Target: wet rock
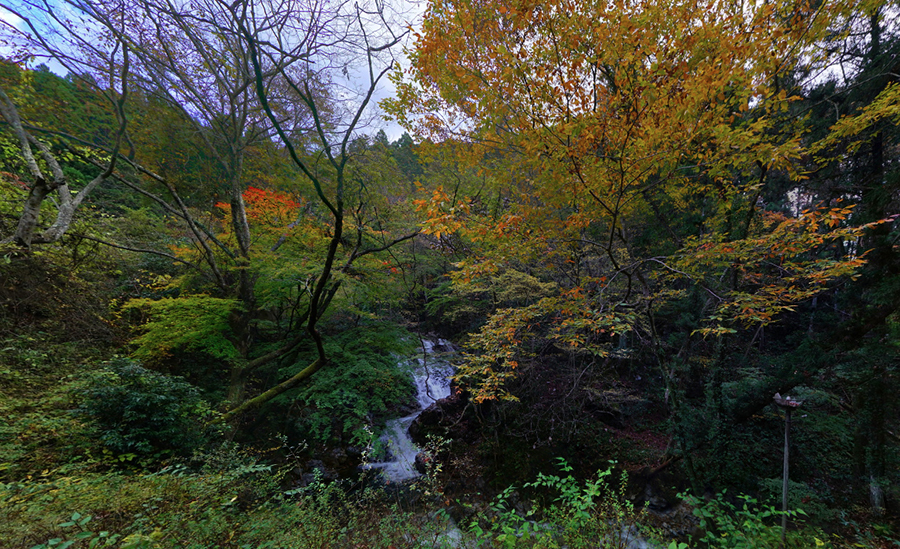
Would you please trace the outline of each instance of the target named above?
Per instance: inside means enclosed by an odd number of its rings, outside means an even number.
[[[398,405],[396,409],[391,412],[391,415],[402,417],[408,416],[413,414],[419,410],[419,406],[418,402],[414,399],[410,399],[409,401]]]
[[[452,343],[447,340],[443,339],[438,339],[433,347],[433,351],[437,353],[455,353],[456,351]]]
[[[683,501],[675,505],[669,507],[665,512],[656,512],[652,511],[645,516],[645,522],[657,529],[666,537],[684,540],[690,537],[701,537],[703,533],[699,526],[699,519],[693,515],[693,507]]]
[[[666,510],[670,508],[670,504],[665,498],[660,495],[651,493],[645,493],[646,495],[647,507],[652,510],[661,512]],[[648,484],[648,488],[650,487]]]
[[[449,436],[454,439],[461,438],[465,427],[458,421],[466,406],[466,400],[457,392],[445,398],[438,400],[424,410],[410,425],[408,432],[413,441],[421,445],[427,444],[428,435]]]
[[[668,501],[662,498],[653,498],[648,503],[648,508],[655,511],[663,511],[669,509],[670,505]]]
[[[421,474],[425,475],[432,459],[432,457],[424,452],[420,452],[415,456],[414,465],[415,469]]]
[[[453,522],[457,524],[469,525],[481,515],[487,512],[489,508],[487,504],[480,502],[475,502],[467,504],[465,503],[452,505],[447,509],[448,514]]]
[[[656,467],[647,466],[629,473],[627,498],[637,507],[645,507],[656,513],[664,513],[670,511],[680,500],[679,493],[685,489],[685,480],[672,471],[670,466],[678,461],[675,457]]]
[[[341,447],[337,447],[332,449],[330,453],[330,457],[337,462],[342,462],[344,461],[349,457],[345,449]]]

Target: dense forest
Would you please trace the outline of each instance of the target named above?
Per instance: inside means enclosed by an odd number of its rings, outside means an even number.
[[[900,547],[900,5],[891,0],[645,1],[428,0],[427,6],[334,0],[0,0],[0,432],[0,548],[636,547]],[[377,463],[391,459],[388,421],[416,410],[415,360],[452,362],[451,390],[414,419],[408,433],[417,444],[414,479],[398,481],[380,474]]]

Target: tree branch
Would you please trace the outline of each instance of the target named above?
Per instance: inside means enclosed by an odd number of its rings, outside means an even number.
[[[81,233],[73,233],[72,236],[99,243],[114,248],[139,253],[145,253],[165,257],[175,262],[183,264],[200,272],[205,275],[206,273],[202,268],[195,264],[168,253],[150,249],[139,248],[118,244],[94,237]]]

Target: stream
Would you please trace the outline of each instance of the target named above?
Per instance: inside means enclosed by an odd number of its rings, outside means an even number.
[[[413,413],[404,417],[388,421],[381,440],[387,450],[387,455],[383,461],[368,464],[367,468],[380,470],[388,482],[402,482],[421,476],[415,467],[415,457],[421,451],[413,442],[408,433],[409,426],[419,415],[422,411],[438,400],[450,396],[450,377],[456,369],[442,357],[455,351],[451,343],[441,338],[435,342],[422,338],[421,345],[421,353],[416,358],[409,360],[417,392],[418,409]]]
[[[449,341],[441,339],[434,341],[422,339],[420,355],[400,364],[410,366],[417,392],[416,396],[418,407],[416,411],[404,417],[388,421],[381,440],[387,454],[383,461],[367,464],[365,468],[379,470],[388,483],[400,483],[422,476],[415,468],[415,457],[422,450],[413,443],[408,433],[411,423],[427,408],[438,400],[451,396],[450,378],[455,372],[455,368],[447,359],[455,355],[456,350]],[[610,545],[631,549],[656,549],[658,546],[641,537],[633,526],[625,525],[617,532],[610,532]],[[448,529],[440,537],[445,547],[459,547],[464,535],[451,519]],[[529,521],[531,528],[548,528],[553,526]]]

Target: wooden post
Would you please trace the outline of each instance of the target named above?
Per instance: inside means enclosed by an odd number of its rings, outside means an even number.
[[[783,469],[782,518],[781,548],[784,549],[786,542],[787,515],[788,507],[789,469],[789,456],[790,438],[791,416],[792,410],[799,407],[803,402],[797,401],[788,396],[782,398],[780,394],[776,393],[773,398],[776,405],[785,410],[785,427],[784,448]]]

